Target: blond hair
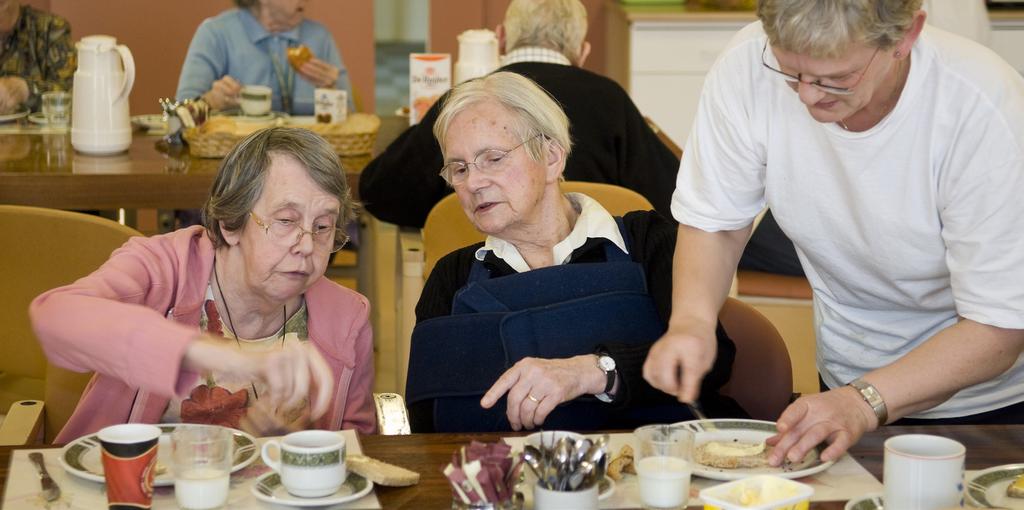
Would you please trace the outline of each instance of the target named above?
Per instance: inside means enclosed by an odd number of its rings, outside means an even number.
[[[435,122],[433,132],[440,146],[442,154],[447,153],[445,140],[447,132],[454,118],[471,107],[487,102],[497,102],[513,115],[513,132],[521,140],[530,140],[523,146],[534,161],[544,162],[544,139],[563,147],[567,159],[571,149],[568,118],[555,100],[542,88],[528,78],[512,72],[496,72],[481,78],[464,82],[453,89],[445,101]]]
[[[759,0],[757,8],[757,14],[772,45],[784,50],[817,58],[834,58],[842,56],[852,44],[865,43],[876,48],[887,49],[897,44],[903,37],[912,24],[914,13],[921,8],[921,0]]]
[[[551,49],[563,53],[573,64],[579,61],[581,48],[587,31],[587,11],[579,0],[514,0],[508,5],[503,23],[506,36],[506,52],[520,47],[535,46]]]

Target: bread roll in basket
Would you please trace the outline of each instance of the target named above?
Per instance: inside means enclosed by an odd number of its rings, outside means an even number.
[[[183,134],[184,139],[189,144],[191,156],[203,158],[224,158],[241,139],[258,130],[281,125],[290,125],[287,119],[273,119],[265,121],[239,121],[229,116],[215,116],[199,127],[186,129]],[[375,115],[362,113],[349,114],[345,122],[326,124],[299,124],[292,126],[310,130],[325,138],[340,156],[351,156],[367,154],[372,152],[380,125],[380,118]]]

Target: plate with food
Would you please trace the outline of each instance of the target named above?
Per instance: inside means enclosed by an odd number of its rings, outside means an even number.
[[[64,446],[59,457],[60,464],[70,474],[90,481],[105,482],[101,456],[101,445],[97,434],[91,434],[77,439]],[[162,432],[159,442],[154,486],[173,486],[174,482],[173,475],[170,471],[171,461],[171,452],[170,435],[179,424],[159,424]],[[232,429],[235,450],[232,472],[239,471],[254,462],[260,455],[255,438],[251,435],[239,430]],[[213,426],[211,425],[196,425],[200,426]]]
[[[131,117],[131,122],[133,126],[143,129],[149,132],[154,132],[165,131],[167,128],[167,121],[163,114],[148,114],[144,115],[136,115]]]
[[[773,448],[765,444],[765,440],[777,433],[775,422],[735,419],[711,419],[690,421],[678,423],[695,432],[693,474],[710,479],[727,481],[740,479],[759,474],[771,474],[787,478],[799,478],[822,472],[832,465],[834,461],[822,462],[820,457],[824,444],[810,451],[800,462],[787,462],[778,467],[769,466],[767,458]]]
[[[978,472],[966,480],[966,489],[967,501],[974,507],[985,508],[1024,509],[1024,464],[1011,464],[989,468]]]

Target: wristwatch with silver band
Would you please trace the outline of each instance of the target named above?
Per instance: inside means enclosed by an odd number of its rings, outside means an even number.
[[[886,405],[879,391],[871,384],[859,378],[850,382],[849,385],[858,391],[863,399],[872,409],[878,421],[878,426],[884,426],[888,419],[888,413]]]

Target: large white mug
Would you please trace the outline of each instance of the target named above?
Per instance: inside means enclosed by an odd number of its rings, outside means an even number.
[[[909,434],[890,438],[884,442],[884,507],[898,510],[937,510],[963,506],[963,479],[966,448],[955,440],[933,435]]]
[[[345,439],[340,433],[323,430],[307,430],[290,433],[279,440],[271,439],[264,443],[261,453],[264,463],[278,473],[282,484],[289,493],[295,496],[308,498],[323,497],[334,494],[345,481],[347,474],[345,461],[346,451]],[[276,460],[269,455],[270,449],[277,449],[279,453]]]

